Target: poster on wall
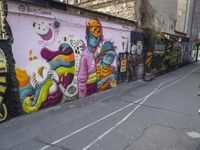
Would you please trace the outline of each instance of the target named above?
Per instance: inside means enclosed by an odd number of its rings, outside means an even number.
[[[164,54],[165,52],[165,45],[163,44],[156,44],[155,47],[154,53],[157,54]]]
[[[122,58],[121,61],[120,65],[121,64],[120,68],[120,72],[126,72],[127,60],[126,58]]]
[[[16,13],[8,13],[7,20],[12,30],[14,41],[12,47],[14,58],[16,62],[16,72],[20,87],[19,93],[24,113],[31,113],[43,108],[58,104],[59,103],[64,100],[72,100],[77,97],[84,97],[116,86],[117,80],[117,72],[118,68],[117,64],[118,54],[123,50],[122,46],[124,42],[123,36],[130,37],[130,31],[123,29],[123,34],[121,31],[123,27],[120,25],[101,21],[97,18],[84,18],[67,14],[64,12],[53,10],[43,9],[34,6],[11,3],[8,3],[8,8],[10,11]],[[125,69],[125,63],[122,67],[123,72]],[[128,40],[126,45],[129,45]]]

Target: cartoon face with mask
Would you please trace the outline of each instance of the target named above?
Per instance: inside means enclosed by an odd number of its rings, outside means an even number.
[[[87,49],[82,52],[80,63],[78,75],[79,94],[80,97],[84,97],[90,95],[94,93],[96,93],[97,89],[96,70],[96,63],[94,58],[94,54],[103,38],[102,26],[99,20],[97,19],[89,19],[86,23],[86,33]]]
[[[99,20],[97,19],[92,19],[88,20],[86,24],[87,28],[86,29],[86,35],[87,45],[89,52],[93,52],[95,48],[96,47],[97,47],[102,39],[103,35],[102,30],[102,26]]]

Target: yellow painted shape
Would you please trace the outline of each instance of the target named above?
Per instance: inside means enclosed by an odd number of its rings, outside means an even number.
[[[29,82],[29,78],[25,70],[19,69],[21,68],[16,67],[16,72],[17,78],[19,82],[20,86],[20,88],[26,86],[28,83],[29,85],[30,80]]]
[[[60,67],[58,69],[57,68],[55,72],[59,75],[59,76],[64,74],[64,76],[66,76],[70,73],[74,74],[75,72],[75,66],[74,66],[70,68]]]
[[[0,83],[6,83],[6,77],[0,77]]]
[[[96,82],[97,81],[96,72],[93,73],[88,76],[87,84],[91,84]]]
[[[0,85],[0,91],[1,93],[5,93],[5,92],[7,88],[7,87]]]
[[[49,87],[51,87],[52,83],[53,84],[51,79],[48,79],[44,85],[43,86],[41,90],[36,104],[32,106],[31,103],[31,98],[30,96],[26,97],[26,98],[23,103],[23,108],[26,113],[30,113],[38,111],[38,110],[41,106],[43,103],[44,102],[45,102],[48,95]]]
[[[0,96],[0,104],[4,103],[3,102],[3,98],[4,97]]]
[[[73,53],[69,55],[67,55],[61,54],[57,56],[52,60],[57,61],[58,61],[59,58],[61,58],[67,62],[75,61],[74,60],[75,58]]]
[[[4,103],[2,104],[3,108],[3,113],[4,111],[3,115],[1,112],[0,115],[0,122],[4,121],[4,119],[5,121],[8,115],[7,108],[5,104]]]
[[[6,68],[6,64],[4,63],[0,63],[0,68]]]

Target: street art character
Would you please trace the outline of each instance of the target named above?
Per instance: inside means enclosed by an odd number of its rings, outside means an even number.
[[[78,38],[71,34],[67,36],[62,38],[62,40],[60,40],[60,43],[65,43],[69,44],[72,48],[74,52],[75,58],[75,74],[73,80],[70,85],[68,85],[67,89],[63,92],[67,100],[70,100],[75,98],[78,94],[78,77],[77,79],[80,63],[81,55],[83,51],[85,48],[84,42]]]
[[[51,39],[53,35],[53,32],[51,28],[51,24],[49,24],[45,22],[36,22],[32,24],[34,25],[33,26],[39,36],[45,41],[47,41]]]
[[[31,113],[36,111],[41,108],[46,108],[46,107],[54,105],[60,102],[62,97],[68,86],[69,85],[70,85],[73,80],[75,72],[75,60],[73,51],[69,44],[64,43],[60,45],[57,51],[53,51],[48,49],[44,47],[41,51],[41,56],[45,59],[43,60],[39,59],[36,57],[30,57],[30,63],[27,65],[26,74],[23,75],[21,71],[21,75],[21,76],[25,76],[27,75],[30,80],[30,83],[29,83],[23,87],[20,88],[20,98],[23,104],[23,108],[26,113]],[[17,74],[20,74],[20,72],[17,72]],[[20,83],[20,78],[18,78],[18,79]]]
[[[27,66],[27,73],[30,78],[30,82],[32,87],[35,89],[38,87],[39,87],[44,84],[44,83],[49,76],[49,75],[53,78],[51,79],[55,79],[55,82],[52,87],[49,92],[52,93],[54,93],[57,89],[55,85],[56,81],[59,82],[59,79],[56,73],[52,70],[51,71],[51,67],[49,63],[39,59],[34,59],[36,60],[32,60]]]
[[[122,40],[123,40],[122,44],[123,52],[128,52],[128,51],[129,47],[128,49],[129,42],[129,38],[127,37],[122,36]]]
[[[131,47],[131,52],[134,56],[136,54],[137,48],[136,42],[134,41]]]
[[[94,53],[95,53],[97,48],[102,40],[103,36],[102,30],[102,26],[99,20],[97,19],[90,19],[87,21],[86,28],[86,35],[87,47],[84,51],[81,56],[79,71],[78,75],[79,95],[80,97],[84,97],[88,95],[90,95],[96,92],[97,90],[96,70],[96,65],[94,57]]]
[[[133,51],[127,53],[127,65],[126,69],[127,67],[126,78],[126,82],[132,81],[135,80],[136,75],[135,62],[134,57],[135,59],[134,55],[135,57],[136,49],[135,52]]]
[[[116,48],[112,42],[108,41],[102,45],[100,53],[99,52],[97,60],[101,62],[97,65],[97,83],[97,87],[98,91],[96,92],[100,92],[107,89],[111,87],[115,87],[117,82],[116,80],[117,76],[116,72],[117,72],[116,68],[113,66],[112,65],[114,61],[117,54],[116,53]]]
[[[143,44],[142,41],[137,41],[136,48],[137,46],[137,53],[138,55],[142,55],[143,48]]]
[[[38,44],[48,43],[52,42],[54,39],[55,34],[57,31],[57,30],[59,27],[60,26],[58,21],[55,21],[52,27],[52,24],[44,22],[45,21],[37,21],[39,22],[35,22],[34,21],[33,26],[36,32],[40,37],[43,40],[38,42],[40,43]]]
[[[137,41],[137,45],[136,43],[137,47],[137,49],[135,57],[135,62],[137,70],[136,68],[137,75],[137,78],[141,79],[143,77],[144,69],[143,60],[142,59],[143,45],[142,41]]]

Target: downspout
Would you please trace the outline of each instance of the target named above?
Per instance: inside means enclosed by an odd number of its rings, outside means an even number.
[[[194,0],[193,6],[192,19],[192,23],[190,31],[190,39],[192,37],[193,39],[192,35],[194,30],[194,24],[195,10],[196,0]]]

